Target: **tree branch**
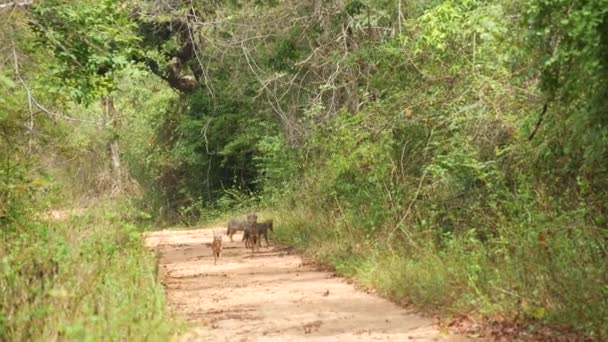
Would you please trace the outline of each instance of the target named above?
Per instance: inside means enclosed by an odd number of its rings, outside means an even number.
[[[74,118],[63,115],[58,114],[51,111],[46,108],[39,103],[34,96],[31,89],[27,85],[20,72],[18,56],[16,49],[15,43],[13,40],[12,45],[12,50],[14,62],[14,70],[18,81],[22,86],[26,92],[27,96],[28,103],[30,115],[29,124],[28,129],[29,127],[30,133],[33,129],[34,121],[33,117],[34,117],[33,107],[36,107],[43,112],[53,119],[57,118],[68,121],[77,122],[89,123],[94,124],[98,124],[100,123],[92,120],[87,120]]]
[[[530,141],[533,139],[537,132],[543,120],[548,107],[548,105],[546,102],[543,107],[542,111],[536,124],[534,129],[530,135],[528,139]]]

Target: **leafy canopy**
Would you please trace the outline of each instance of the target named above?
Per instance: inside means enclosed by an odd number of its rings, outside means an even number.
[[[129,65],[142,53],[137,44],[141,40],[135,33],[136,25],[129,17],[129,6],[126,2],[111,0],[78,0],[74,1],[60,0],[49,0],[34,7],[31,24],[37,36],[39,47],[51,50],[56,60],[51,70],[53,75],[63,81],[59,88],[52,88],[51,91],[64,93],[79,102],[87,103],[114,90],[114,80],[116,73]]]

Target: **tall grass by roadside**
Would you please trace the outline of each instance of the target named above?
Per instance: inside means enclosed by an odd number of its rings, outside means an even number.
[[[175,324],[166,316],[163,290],[156,278],[154,255],[144,247],[141,233],[143,228],[135,224],[138,214],[129,204],[105,202],[96,206],[66,215],[59,211],[37,222],[29,222],[17,230],[3,234],[0,246],[0,340],[14,341],[67,339],[72,340],[167,340],[175,330]]]
[[[391,298],[412,303],[421,308],[446,314],[469,314],[479,317],[500,318],[525,324],[533,330],[533,326],[552,325],[571,328],[600,340],[608,336],[608,284],[604,252],[606,247],[585,227],[571,229],[555,227],[573,227],[577,222],[570,219],[563,213],[544,224],[535,226],[513,218],[503,223],[499,235],[482,241],[474,233],[444,238],[441,246],[424,235],[417,235],[414,243],[390,243],[382,233],[366,237],[359,223],[334,213],[300,208],[283,207],[276,212],[277,222],[276,237],[281,241],[296,247],[321,261],[334,266],[339,273],[351,276]],[[424,231],[419,227],[411,227],[409,232]]]

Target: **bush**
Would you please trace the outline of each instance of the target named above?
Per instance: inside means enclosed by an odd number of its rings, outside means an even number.
[[[168,339],[174,331],[174,326],[165,314],[164,291],[156,279],[154,255],[143,247],[142,228],[129,223],[131,218],[122,213],[133,212],[127,203],[102,203],[96,207],[69,213],[70,217],[61,217],[44,221],[28,223],[27,229],[17,234],[4,234],[0,254],[0,340],[95,339],[123,340],[128,338],[147,339]]]

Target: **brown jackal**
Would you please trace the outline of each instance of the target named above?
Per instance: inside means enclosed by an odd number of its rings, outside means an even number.
[[[244,236],[246,231],[249,237],[247,240],[246,243],[246,247],[249,247],[247,243],[247,241],[251,241],[250,246],[252,249],[252,253],[253,251],[254,253],[257,246],[259,250],[259,246],[260,242],[259,239],[259,235],[257,227],[257,215],[253,214],[251,214],[247,216],[247,224],[246,229],[244,233]]]
[[[218,232],[214,231],[213,234],[212,251],[214,258],[214,265],[218,264],[217,263],[217,260],[221,257],[222,245],[222,236],[221,232]]]
[[[257,241],[252,238],[252,236],[250,232],[250,229],[245,229],[243,234],[243,238],[242,241],[244,242],[245,248],[251,248],[253,244],[257,243]]]
[[[260,247],[261,245],[261,237],[263,236],[267,244],[267,248],[269,246],[268,237],[268,230],[273,231],[273,220],[267,220],[262,222],[258,222],[256,226],[258,234],[260,241]],[[253,244],[257,243],[257,241],[253,241],[249,232],[246,228],[243,235],[243,241],[245,242],[245,246],[248,248]]]

